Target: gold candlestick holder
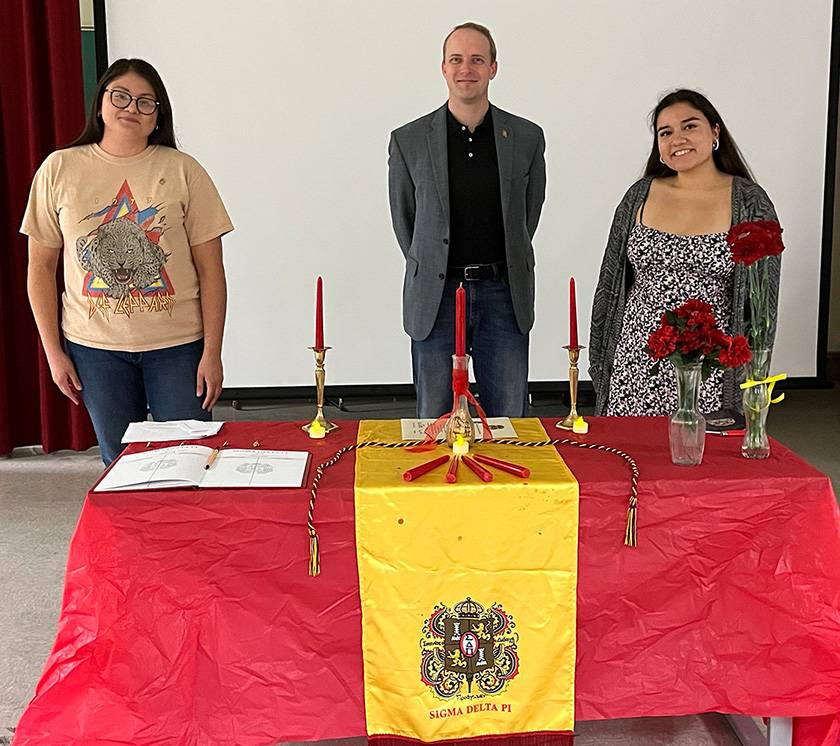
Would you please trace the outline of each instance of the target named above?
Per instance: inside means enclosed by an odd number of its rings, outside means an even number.
[[[308,433],[311,431],[314,423],[318,423],[326,435],[339,427],[339,426],[327,420],[324,415],[325,385],[326,374],[324,365],[326,353],[332,347],[311,347],[314,353],[315,359],[316,405],[316,415],[312,421],[302,426],[302,429]]]
[[[577,345],[567,345],[562,347],[568,351],[569,359],[569,375],[570,395],[571,411],[563,420],[557,423],[556,427],[561,429],[572,430],[575,422],[579,416],[577,410],[577,393],[579,372],[578,367],[578,363],[580,352],[584,347]]]

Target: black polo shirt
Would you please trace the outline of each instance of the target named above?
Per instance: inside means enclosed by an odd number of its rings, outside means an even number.
[[[448,135],[447,139],[450,212],[449,267],[461,267],[471,264],[505,262],[505,244],[498,163],[491,112],[489,108],[484,119],[473,132],[456,120],[447,108]]]

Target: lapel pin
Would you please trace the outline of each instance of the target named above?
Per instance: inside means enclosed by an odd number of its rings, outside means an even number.
[[[502,128],[501,133],[503,138],[507,138],[508,136],[508,131],[506,128]]]

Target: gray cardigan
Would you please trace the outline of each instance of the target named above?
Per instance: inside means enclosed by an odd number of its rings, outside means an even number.
[[[626,300],[629,264],[627,258],[627,242],[640,208],[648,194],[653,177],[644,177],[631,186],[616,209],[600,271],[598,283],[593,303],[589,342],[589,371],[596,393],[596,414],[605,415],[615,350],[620,336]],[[733,178],[731,212],[733,225],[746,221],[761,220],[777,220],[774,206],[763,189],[753,181],[737,176]],[[733,318],[731,324],[731,334],[744,334],[749,310],[747,282],[747,273],[743,265],[736,264],[733,276]],[[775,334],[780,268],[780,255],[769,259],[771,328],[770,333],[771,344]],[[722,407],[741,411],[742,405],[735,370],[727,369],[724,373],[722,399]]]

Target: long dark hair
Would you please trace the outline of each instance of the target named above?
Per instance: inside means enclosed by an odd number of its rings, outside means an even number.
[[[678,103],[686,103],[702,113],[712,127],[719,126],[719,147],[711,153],[718,169],[724,173],[753,180],[752,174],[717,110],[705,96],[696,91],[688,89],[679,89],[669,93],[660,100],[650,116],[650,123],[653,133],[652,149],[645,168],[645,176],[661,177],[675,175],[676,171],[660,161],[660,155],[658,147],[656,125],[659,114],[666,108]]]
[[[89,110],[85,126],[79,137],[65,147],[100,143],[104,133],[104,124],[101,114],[102,99],[106,89],[113,80],[129,72],[133,72],[144,78],[152,88],[159,105],[157,113],[157,127],[149,136],[148,141],[149,145],[156,144],[177,149],[174,132],[172,109],[166,89],[160,76],[152,65],[141,59],[131,59],[121,58],[112,63],[100,79]]]

